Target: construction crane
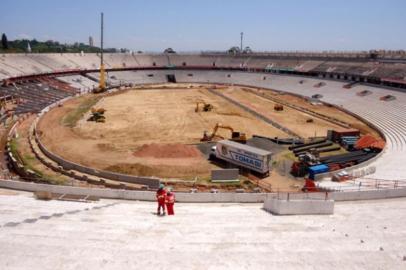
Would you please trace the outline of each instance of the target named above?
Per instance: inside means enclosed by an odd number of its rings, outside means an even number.
[[[210,104],[203,101],[197,101],[196,104],[195,112],[199,112],[199,105],[202,104],[203,106],[202,111],[204,112],[208,112],[210,111],[214,108],[213,105]]]
[[[105,91],[106,91],[106,84],[105,73],[104,60],[103,45],[104,39],[103,41],[104,23],[104,15],[105,14],[101,13],[101,38],[100,57],[100,71],[99,86],[93,90],[93,93],[101,93]]]
[[[236,132],[233,128],[229,126],[223,125],[221,123],[217,123],[214,128],[212,134],[210,135],[207,134],[207,130],[206,132],[205,130],[203,136],[200,141],[204,142],[208,141],[212,141],[215,138],[225,139],[225,138],[219,135],[217,135],[217,131],[220,129],[226,129],[230,131],[231,133],[231,140],[237,142],[242,143],[246,143],[247,139],[245,133]]]

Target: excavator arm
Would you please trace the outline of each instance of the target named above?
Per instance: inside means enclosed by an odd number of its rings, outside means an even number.
[[[231,140],[232,140],[244,143],[246,142],[246,137],[244,133],[236,132],[234,130],[231,126],[222,125],[221,123],[217,123],[213,129],[213,130],[212,134],[208,136],[205,132],[201,141],[212,141],[215,137],[219,137],[223,139],[225,139],[221,136],[217,135],[218,130],[221,129],[225,129],[230,131],[231,133]]]

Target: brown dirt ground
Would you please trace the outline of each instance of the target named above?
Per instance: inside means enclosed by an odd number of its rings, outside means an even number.
[[[146,144],[142,146],[135,152],[134,151],[134,156],[139,157],[165,158],[198,158],[203,154],[195,147],[190,145],[176,144],[157,144]]]
[[[39,125],[43,142],[52,151],[69,160],[100,169],[106,169],[119,172],[150,176],[174,178],[192,178],[196,176],[208,179],[211,168],[215,167],[202,156],[170,158],[164,157],[137,157],[133,153],[139,150],[142,146],[156,143],[161,145],[182,144],[194,144],[199,142],[204,130],[211,131],[215,124],[219,122],[233,126],[235,130],[245,132],[249,137],[253,134],[264,134],[268,136],[284,136],[283,132],[259,120],[237,107],[203,89],[197,89],[148,90],[128,91],[118,95],[114,95],[101,99],[96,106],[105,108],[106,123],[87,122],[88,114],[84,115],[74,128],[64,127],[60,120],[89,97],[81,97],[65,103],[63,107],[56,108],[47,113]],[[196,100],[203,100],[214,105],[214,111],[195,113]],[[225,138],[230,137],[229,131],[222,131],[218,133]]]
[[[327,130],[334,129],[342,129],[342,127],[314,117],[294,109],[284,106],[284,111],[275,111],[274,106],[276,103],[264,98],[245,91],[241,91],[241,88],[231,87],[223,92],[223,94],[231,98],[239,101],[244,105],[273,120],[294,132],[304,138],[320,136],[327,136]],[[312,123],[305,123],[308,118],[314,119]]]
[[[68,101],[61,107],[55,108],[46,114],[38,125],[43,143],[53,152],[71,161],[96,168],[130,174],[168,178],[192,179],[196,176],[202,179],[208,179],[210,172],[215,166],[207,161],[202,155],[191,157],[183,154],[173,157],[164,153],[156,155],[134,154],[143,152],[147,148],[152,147],[159,151],[173,151],[173,145],[192,145],[198,143],[205,129],[210,132],[217,122],[232,126],[237,131],[245,132],[248,138],[255,134],[271,137],[288,137],[286,134],[219,97],[208,92],[205,87],[197,85],[189,86],[179,89],[171,84],[169,92],[166,88],[154,89],[151,85],[146,89],[131,90],[103,97],[95,106],[105,108],[106,123],[88,122],[89,112],[79,120],[74,128],[64,126],[62,120],[65,115],[73,111],[90,96],[84,96]],[[335,128],[333,124],[317,119],[314,124],[301,123],[310,116],[288,108],[283,113],[274,113],[273,103],[237,88],[231,88],[225,92],[231,97],[247,103],[286,126],[306,136],[323,135],[328,128]],[[288,95],[273,94],[280,98],[328,115],[332,115],[346,122],[363,125],[360,121],[337,110],[326,106],[313,106],[302,99]],[[274,188],[290,188],[296,183],[274,173],[266,180]],[[197,100],[202,100],[215,106],[213,112],[194,112]],[[226,138],[230,137],[229,131],[220,130],[220,135]],[[266,91],[267,95],[274,92]]]
[[[376,131],[355,117],[340,110],[336,108],[331,106],[321,105],[313,105],[303,98],[296,96],[283,93],[280,93],[276,91],[268,90],[256,89],[252,88],[244,87],[245,88],[253,90],[258,92],[265,96],[270,96],[274,98],[281,99],[285,101],[311,110],[320,113],[324,115],[333,117],[337,119],[345,122],[351,125],[352,128],[355,128],[360,130],[362,134],[370,134],[375,137],[379,138],[380,136]]]

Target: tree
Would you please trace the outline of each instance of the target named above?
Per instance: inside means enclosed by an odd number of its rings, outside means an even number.
[[[253,53],[252,49],[248,46],[244,48],[243,52],[244,54],[248,54]]]
[[[8,42],[7,37],[5,33],[4,34],[3,32],[1,41],[3,49],[7,50],[8,48]]]
[[[172,54],[176,53],[172,48],[168,48],[164,50],[164,53],[167,54]]]
[[[228,50],[229,55],[230,54],[239,54],[240,52],[240,48],[236,46],[232,47]]]

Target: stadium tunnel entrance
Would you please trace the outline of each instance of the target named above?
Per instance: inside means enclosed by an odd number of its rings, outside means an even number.
[[[166,76],[168,84],[169,83],[176,83],[176,78],[174,74],[167,74]]]

